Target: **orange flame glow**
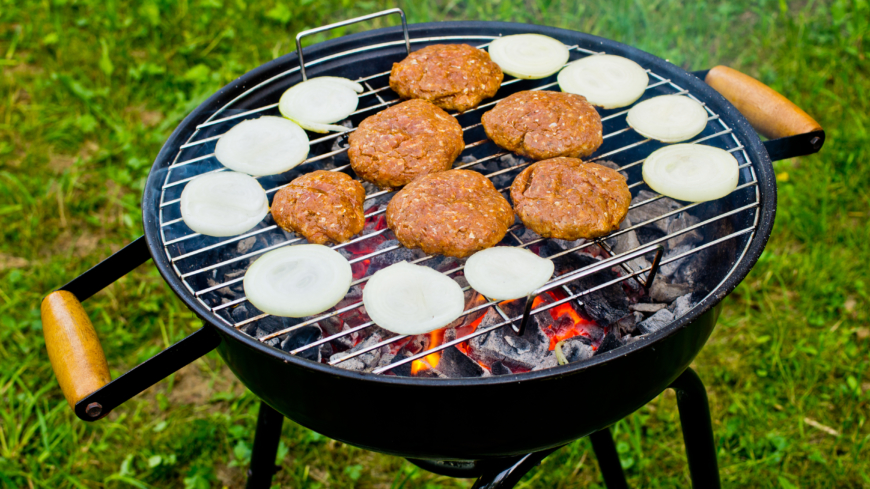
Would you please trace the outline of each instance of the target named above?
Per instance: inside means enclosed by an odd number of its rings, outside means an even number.
[[[595,325],[594,321],[585,320],[569,301],[547,310],[554,321],[541,330],[550,339],[549,350],[553,350],[558,342],[580,335],[588,336],[587,326]],[[413,361],[411,365],[411,374],[415,375],[438,366],[442,352],[434,352],[418,360]],[[532,309],[561,300],[566,296],[560,291],[550,291],[535,298],[532,305]],[[470,334],[477,330],[485,315],[481,316],[469,324],[459,326],[455,328],[456,337],[461,338]],[[446,329],[442,328],[429,333],[429,344],[427,349],[435,348],[443,343]],[[455,346],[469,358],[473,359],[473,352],[467,342],[461,342]],[[491,367],[477,360],[477,363],[487,370],[491,370]],[[484,300],[482,296],[478,300],[472,300],[473,305]],[[522,369],[513,369],[514,373],[522,372]]]
[[[442,353],[439,351],[425,356],[420,360],[416,360],[412,362],[411,370],[411,374],[414,375],[421,371],[438,366]],[[429,332],[430,341],[429,350],[438,346],[443,342],[443,340],[445,329],[444,328]]]
[[[470,325],[459,328],[457,328],[457,335],[461,337],[466,336],[474,332],[482,321],[485,315],[481,315],[481,317],[472,322]],[[470,348],[467,342],[463,342],[456,345],[459,350],[468,357],[473,359],[472,357]],[[491,370],[491,368],[482,362],[475,360],[480,366],[487,370]]]
[[[582,318],[569,301],[549,309],[549,312],[554,322],[541,330],[550,338],[549,350],[554,350],[557,343],[564,340],[580,335],[587,336],[586,326],[596,324],[583,318]],[[548,291],[547,295],[551,298],[553,302],[563,299],[564,295],[555,291]],[[538,307],[539,301],[543,302],[542,296],[538,296],[533,303],[533,307]],[[562,320],[566,317],[569,321]]]
[[[547,334],[550,338],[549,350],[554,350],[557,343],[566,339],[579,335],[585,334],[583,326],[591,323],[583,319],[570,304],[564,303],[550,310],[551,315],[558,325],[561,317],[568,317],[572,322],[570,326],[560,328],[556,326],[547,329],[553,328],[555,332],[551,335]]]

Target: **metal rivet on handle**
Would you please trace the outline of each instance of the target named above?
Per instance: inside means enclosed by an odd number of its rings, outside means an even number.
[[[97,402],[91,402],[86,408],[86,412],[89,417],[95,418],[99,416],[102,412],[102,405]]]

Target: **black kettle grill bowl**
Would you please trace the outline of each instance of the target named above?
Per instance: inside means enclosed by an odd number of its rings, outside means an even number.
[[[299,65],[294,52],[257,68],[229,84],[202,104],[181,123],[160,151],[149,176],[142,201],[147,245],[160,272],[177,295],[222,337],[218,351],[231,370],[251,391],[281,413],[304,426],[336,440],[375,451],[416,459],[476,460],[521,454],[555,447],[609,426],[653,399],[684,371],[710,336],[720,312],[722,299],[743,279],[760,256],[773,226],[776,200],[775,180],[768,152],[748,122],[729,102],[697,77],[668,62],[634,48],[613,41],[573,31],[542,26],[495,22],[444,22],[409,26],[413,49],[435,42],[421,42],[421,38],[456,36],[451,42],[476,42],[467,38],[537,32],[583,48],[625,56],[690,91],[725,122],[746,150],[752,168],[757,184],[709,205],[713,215],[759,201],[759,207],[728,216],[700,229],[706,242],[752,226],[754,230],[715,245],[707,261],[702,287],[708,292],[689,313],[642,340],[596,356],[589,361],[521,374],[469,379],[426,379],[359,373],[302,359],[263,343],[219,320],[182,282],[164,251],[158,212],[166,170],[196,130],[196,126],[251,87]],[[406,53],[401,28],[384,28],[320,43],[304,50],[309,77],[329,74],[354,79],[387,70]],[[302,80],[297,71],[238,100],[232,108],[248,110],[275,102],[285,88]],[[621,161],[633,161],[645,157],[649,151],[637,149],[621,156]],[[382,43],[393,44],[326,59],[334,54]],[[640,167],[631,169],[637,180]]]

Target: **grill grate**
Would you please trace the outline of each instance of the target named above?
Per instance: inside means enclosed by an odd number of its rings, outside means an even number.
[[[289,75],[300,70],[294,68],[256,85],[215,112],[209,120],[199,125],[186,143],[180,146],[174,162],[167,168],[159,205],[160,233],[166,256],[190,293],[223,322],[232,327],[241,328],[268,318],[268,313],[236,319],[231,312],[247,302],[240,285],[249,261],[268,251],[302,242],[304,238],[282,231],[268,216],[258,228],[237,237],[219,240],[194,233],[183,223],[178,210],[179,195],[185,183],[202,174],[226,171],[214,158],[213,145],[228,128],[223,126],[264,115],[277,115],[277,103],[233,113],[235,104],[247,95],[261,90],[274,89]],[[701,136],[691,142],[718,146],[734,154],[740,164],[741,176],[736,192],[751,192],[750,202],[726,212],[721,211],[694,225],[670,234],[616,256],[604,241],[704,204],[693,203],[614,232],[606,237],[586,242],[548,257],[552,259],[594,246],[599,247],[610,259],[603,263],[622,266],[627,274],[609,282],[575,293],[563,287],[568,297],[531,310],[532,316],[624,280],[641,278],[656,266],[635,270],[626,263],[631,259],[654,251],[656,246],[682,234],[704,227],[739,213],[753,213],[749,219],[752,225],[717,238],[659,262],[664,265],[732,239],[749,234],[748,245],[757,226],[760,200],[755,171],[743,145],[724,121],[706,105],[708,124]],[[624,122],[626,110],[601,112],[605,127],[604,142],[590,161],[608,159],[617,163],[621,172],[639,166],[645,159],[626,162],[633,155],[642,153],[644,158],[659,144],[636,134]],[[346,132],[327,135],[310,140],[313,155],[297,168],[304,172],[320,168],[335,171],[346,171],[350,164],[334,165],[335,158],[347,151],[346,137],[356,129],[350,126]],[[360,119],[400,101],[386,83],[389,70],[358,78],[367,90],[359,95],[361,107],[348,120]],[[480,115],[501,100],[514,85],[526,90],[558,89],[557,82],[511,79],[504,82],[495,99],[456,116],[466,134],[481,127]],[[504,321],[377,369],[373,373],[380,373],[521,320],[522,316],[510,318],[495,302],[486,302],[464,311],[463,316],[493,307]],[[453,168],[472,168],[511,154],[495,146],[485,137],[467,144],[463,155],[476,148],[476,159],[458,164]],[[357,301],[315,317],[306,318],[258,338],[265,342],[323,320],[361,307],[363,302]],[[662,94],[683,94],[697,100],[691,92],[647,69],[651,80],[643,99]],[[492,41],[492,36],[445,36],[410,39],[413,44]],[[374,326],[374,322],[370,321],[290,351],[293,355]],[[285,174],[257,178],[270,196],[300,173],[292,171]],[[516,246],[526,247],[543,242],[547,238],[522,239],[522,224],[512,226],[506,239]],[[375,349],[405,339],[405,335],[398,335],[330,362],[335,365]],[[336,251],[390,233],[388,229],[369,231],[346,243],[332,246]],[[359,52],[398,44],[391,42],[351,50],[306,63],[306,67]],[[534,162],[515,158],[512,165],[484,174],[490,178],[518,171]],[[350,259],[353,264],[398,250],[401,246],[393,245]],[[571,61],[600,53],[574,45],[570,47]],[[551,280],[542,290],[562,285],[555,283],[569,274],[577,280],[586,274],[583,270],[569,271]],[[386,201],[367,208],[366,221],[385,213]],[[370,191],[365,202],[381,200],[389,191]],[[649,204],[663,197],[658,196],[632,204],[631,209]],[[645,185],[641,179],[629,179],[629,188],[633,190]],[[425,263],[436,256],[421,256],[410,263]],[[442,272],[449,276],[463,269],[462,265]],[[369,279],[370,273],[352,282],[357,285]],[[257,239],[268,245],[255,249]],[[504,186],[498,190],[506,193],[510,187]],[[743,258],[745,246],[736,262]],[[213,134],[215,129],[224,129],[218,134]]]

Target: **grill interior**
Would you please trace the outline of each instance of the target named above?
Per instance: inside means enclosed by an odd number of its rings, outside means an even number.
[[[200,174],[227,170],[213,157],[216,140],[236,123],[265,115],[280,115],[276,104],[282,92],[298,81],[298,66],[264,81],[224,105],[196,129],[166,169],[157,213],[161,238],[167,258],[189,292],[220,321],[279,349],[289,334],[329,318],[361,309],[360,286],[372,275],[373,263],[386,264],[404,260],[432,267],[458,280],[468,290],[461,273],[463,261],[425,254],[400,247],[382,219],[392,193],[378,190],[366,182],[366,228],[350,242],[331,246],[350,260],[355,278],[348,297],[331,310],[310,318],[274,318],[255,309],[245,298],[241,282],[248,265],[266,251],[305,242],[304,238],[277,228],[270,215],[253,230],[233,238],[214,238],[193,233],[182,221],[178,203],[184,184]],[[645,280],[649,268],[628,260],[642,253],[651,261],[655,246],[689,232],[698,232],[704,238],[689,249],[666,254],[660,264],[670,264],[712,247],[705,282],[696,300],[713,291],[741,260],[758,224],[760,199],[755,170],[740,140],[717,114],[708,107],[708,125],[693,141],[726,149],[736,157],[741,167],[738,187],[731,195],[718,201],[685,205],[630,225],[598,240],[562,243],[562,251],[546,255],[557,263],[557,274],[547,287],[563,289],[564,298],[532,309],[529,314],[536,315],[600,289],[627,280]],[[316,170],[344,171],[354,176],[347,159],[347,135],[361,120],[399,101],[388,85],[389,67],[406,55],[392,42],[359,48],[305,63],[310,76],[344,76],[361,82],[367,90],[359,96],[359,109],[345,122],[347,133],[322,135],[310,133],[311,155],[304,163],[287,173],[257,178],[271,199],[276,191],[301,174]],[[465,113],[455,115],[464,129],[466,148],[453,167],[479,171],[490,178],[505,196],[515,175],[534,161],[506,152],[487,139],[479,120],[482,114],[504,97],[521,90],[559,90],[554,76],[538,80],[511,79],[507,75],[496,97]],[[649,190],[641,179],[642,159],[664,144],[644,138],[625,125],[626,109],[601,110],[605,141],[589,161],[612,161],[627,174],[633,197],[632,210],[663,198],[657,194],[638,200],[638,193]],[[594,250],[625,270],[620,277],[583,290],[569,289],[559,279],[569,273],[586,274],[560,266],[559,259],[579,250]],[[689,210],[700,222],[616,254],[612,248],[612,239]],[[477,314],[490,308],[499,314],[503,321],[374,370],[376,374],[390,373],[394,368],[513,323],[518,324],[523,311],[508,313],[494,301],[468,307],[463,315]],[[365,317],[349,329],[282,348],[290,354],[302,356],[319,346],[377,327]],[[650,83],[642,100],[664,94],[694,95],[671,80],[649,70]],[[546,240],[527,230],[517,221],[502,243],[536,250]],[[446,36],[410,39],[415,49],[427,44],[464,42],[485,49],[494,36]],[[373,350],[405,339],[404,335],[395,335],[330,362],[335,366]],[[572,60],[603,53],[591,49],[594,45],[569,45]],[[365,52],[364,60],[342,63],[344,57],[356,57]]]

